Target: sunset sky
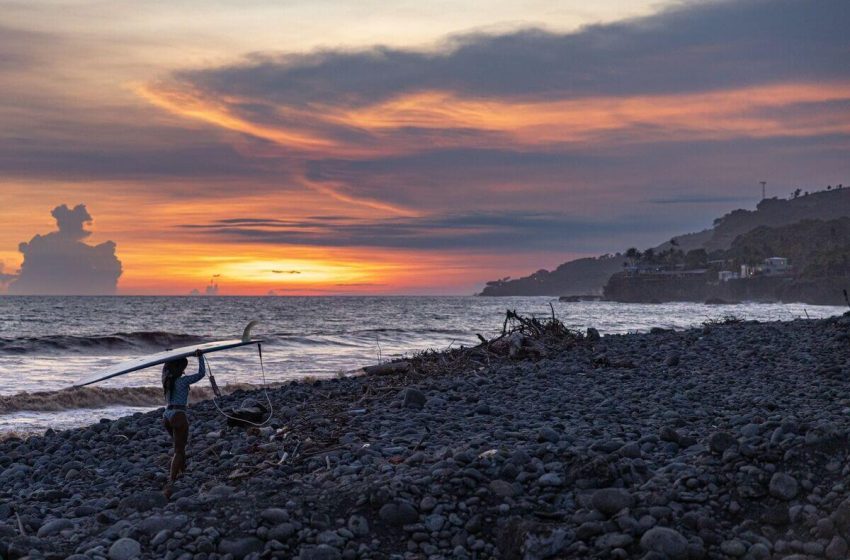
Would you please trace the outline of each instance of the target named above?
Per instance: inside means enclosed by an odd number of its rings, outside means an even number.
[[[850,4],[845,0],[755,0],[705,2],[546,0],[473,2],[393,0],[153,0],[0,0],[0,280],[11,281],[24,260],[18,244],[57,230],[54,207],[86,205],[92,234],[78,231],[84,211],[66,211],[73,223],[51,238],[44,259],[78,243],[98,245],[111,240],[122,267],[118,294],[183,294],[204,287],[215,274],[224,294],[474,293],[489,279],[522,275],[578,257],[658,244],[676,234],[702,229],[728,210],[753,207],[760,197],[760,179],[768,182],[768,196],[787,196],[796,186],[812,190],[850,181]]]

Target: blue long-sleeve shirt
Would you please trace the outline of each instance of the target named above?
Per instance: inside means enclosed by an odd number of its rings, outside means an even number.
[[[199,357],[199,368],[198,373],[191,375],[183,375],[175,381],[172,391],[168,394],[167,403],[177,405],[186,405],[188,400],[190,385],[195,383],[200,380],[205,376],[205,360]]]

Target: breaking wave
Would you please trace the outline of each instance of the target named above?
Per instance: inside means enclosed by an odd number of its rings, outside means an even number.
[[[15,354],[41,353],[48,352],[84,352],[88,354],[100,352],[105,353],[137,349],[150,350],[160,350],[205,342],[206,338],[185,334],[164,332],[158,331],[141,331],[125,333],[121,332],[108,335],[90,336],[57,335],[38,337],[0,338],[0,353]]]
[[[155,351],[208,342],[214,339],[194,335],[157,331],[137,331],[91,336],[57,335],[30,337],[0,338],[0,354],[26,355],[31,354],[57,354],[74,353],[87,355]],[[370,329],[361,329],[345,332],[320,331],[304,333],[280,332],[263,337],[267,342],[283,347],[355,347],[374,346],[376,339],[381,343],[415,344],[420,341],[449,336],[468,337],[470,333],[457,329],[424,329],[414,330],[391,328]]]
[[[7,396],[0,396],[0,415],[9,414],[22,411],[34,411],[39,412],[91,408],[104,408],[112,406],[157,407],[163,405],[163,390],[158,387],[125,387],[121,388],[101,387],[83,387],[56,391],[34,392],[24,392]],[[211,387],[193,387],[190,393],[190,402],[196,402],[213,398]],[[226,394],[241,390],[253,390],[261,388],[261,386],[245,383],[236,383],[221,386],[221,391]]]

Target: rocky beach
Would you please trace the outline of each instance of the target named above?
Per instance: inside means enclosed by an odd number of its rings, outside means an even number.
[[[826,319],[768,323],[716,321],[695,329],[601,336],[593,329],[577,334],[556,323],[514,319],[512,330],[477,347],[423,354],[352,377],[289,383],[268,391],[275,413],[261,428],[229,426],[210,400],[193,404],[190,416],[189,469],[167,502],[162,493],[171,448],[158,411],[33,437],[0,441],[0,555],[5,558],[181,559],[299,558],[303,560],[369,559],[640,558],[650,560],[847,558],[850,538],[850,442],[850,315]],[[263,393],[238,391],[223,398],[220,405],[232,408],[266,402]]]

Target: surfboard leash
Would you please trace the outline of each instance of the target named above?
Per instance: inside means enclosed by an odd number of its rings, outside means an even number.
[[[214,396],[212,400],[217,411],[223,416],[234,421],[246,423],[256,427],[261,427],[270,422],[274,415],[273,405],[268,394],[268,386],[266,378],[262,353],[262,346],[260,342],[257,343],[259,361],[260,361],[263,384],[263,391],[269,407],[269,415],[262,423],[258,423],[245,419],[235,417],[226,413],[219,405],[217,401],[222,395],[213,375],[206,355],[202,353],[201,357],[205,362]]]

